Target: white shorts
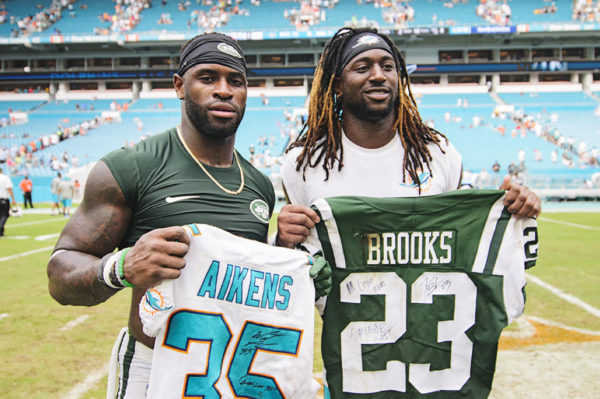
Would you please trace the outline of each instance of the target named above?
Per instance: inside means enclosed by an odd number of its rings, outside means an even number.
[[[149,348],[137,341],[128,332],[128,328],[123,328],[119,334],[112,351],[108,378],[107,391],[107,399],[145,399],[150,377],[153,350]]]

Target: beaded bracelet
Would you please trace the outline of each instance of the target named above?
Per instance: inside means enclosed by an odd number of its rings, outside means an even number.
[[[127,247],[129,248],[124,248],[120,253],[119,260],[118,258],[117,264],[118,266],[117,277],[121,283],[125,286],[130,287],[134,287],[134,285],[127,281],[124,274],[124,263],[125,257],[127,253],[131,248],[132,247]]]

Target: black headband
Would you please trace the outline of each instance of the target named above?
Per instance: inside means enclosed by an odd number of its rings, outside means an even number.
[[[196,38],[189,44],[180,57],[180,61],[179,68],[177,73],[181,76],[189,69],[193,66],[199,64],[219,64],[236,70],[245,75],[247,74],[245,59],[242,51],[237,42],[225,35],[207,34]]]
[[[394,54],[392,50],[386,41],[382,37],[375,33],[365,32],[353,36],[346,44],[342,52],[342,61],[337,71],[338,76],[344,68],[354,57],[363,52],[374,49],[379,49],[387,51],[393,56]]]

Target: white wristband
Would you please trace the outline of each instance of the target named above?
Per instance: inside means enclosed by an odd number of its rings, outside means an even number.
[[[120,289],[124,287],[119,287],[112,284],[110,277],[110,274],[114,267],[119,257],[119,252],[117,252],[110,257],[104,265],[103,272],[103,280],[106,285],[114,289]]]
[[[272,246],[277,246],[277,233],[275,233],[270,236],[272,237],[269,237],[268,244]]]

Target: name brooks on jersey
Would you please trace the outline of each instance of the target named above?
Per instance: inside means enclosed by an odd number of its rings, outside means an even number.
[[[288,309],[290,298],[290,288],[295,283],[292,276],[266,272],[237,265],[228,264],[223,268],[220,261],[213,260],[207,271],[197,295],[203,297],[207,296],[211,298],[258,308],[278,309],[282,311]]]
[[[455,244],[455,232],[451,230],[446,230],[442,231],[427,231],[367,233],[362,237],[366,237],[366,252],[365,257],[367,265],[425,264],[452,264],[453,248]]]

